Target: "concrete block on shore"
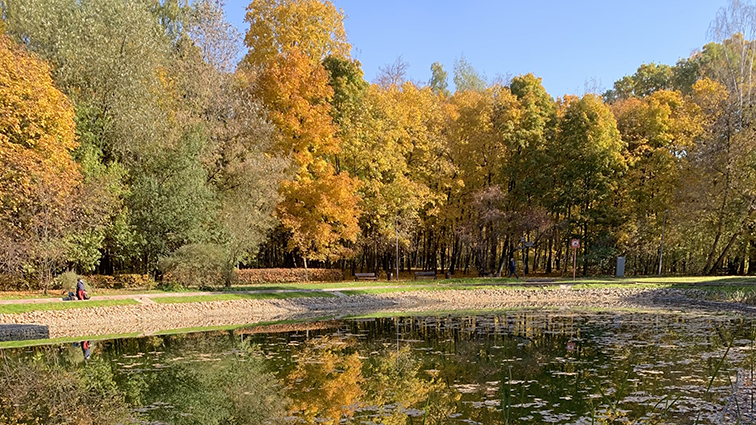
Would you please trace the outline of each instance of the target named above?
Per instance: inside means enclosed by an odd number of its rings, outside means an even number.
[[[0,341],[17,341],[26,340],[49,339],[49,327],[45,325],[21,324],[0,324]]]

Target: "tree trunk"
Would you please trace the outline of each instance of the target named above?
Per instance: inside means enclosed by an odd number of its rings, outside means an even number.
[[[743,232],[740,231],[733,234],[728,243],[721,253],[712,267],[707,271],[706,275],[713,275],[722,267],[723,261],[727,253],[734,243],[739,235]]]
[[[305,272],[305,281],[307,282],[309,281],[308,270],[307,257],[305,256],[303,256],[303,261]]]

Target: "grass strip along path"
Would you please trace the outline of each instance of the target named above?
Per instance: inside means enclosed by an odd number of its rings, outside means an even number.
[[[18,314],[36,311],[44,311],[63,310],[100,307],[126,305],[134,305],[140,303],[133,299],[107,300],[92,300],[83,302],[81,301],[58,302],[47,300],[49,302],[39,303],[17,303],[0,305],[0,314]]]
[[[320,291],[314,292],[307,292],[296,291],[292,292],[274,292],[252,293],[228,293],[209,295],[196,295],[186,296],[164,297],[156,297],[153,301],[159,304],[168,303],[181,303],[204,302],[233,300],[250,299],[280,299],[291,298],[314,297],[334,297],[338,296],[330,292],[324,292]]]

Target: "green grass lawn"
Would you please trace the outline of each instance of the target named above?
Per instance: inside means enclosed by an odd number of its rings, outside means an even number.
[[[336,295],[326,292],[281,292],[279,293],[240,294],[231,293],[212,295],[174,297],[157,297],[152,299],[157,303],[181,303],[204,302],[250,299],[279,299],[309,297],[336,297]]]
[[[638,276],[636,277],[625,277],[621,278],[611,277],[579,277],[574,281],[569,278],[557,278],[554,282],[563,283],[568,283],[572,282],[589,284],[598,283],[645,283],[668,284],[704,284],[756,284],[756,276]]]
[[[50,302],[46,303],[14,304],[0,305],[0,314],[17,314],[35,311],[44,311],[63,310],[109,306],[124,305],[131,305],[138,304],[137,300],[129,299],[122,300],[83,301]]]
[[[358,295],[375,294],[399,292],[418,291],[433,291],[456,290],[472,290],[495,289],[500,289],[503,287],[496,285],[489,284],[468,285],[460,284],[448,284],[435,286],[419,287],[411,287],[393,288],[379,287],[366,289],[348,290],[339,291],[346,295]],[[542,290],[542,287],[538,286],[510,285],[505,287],[506,289],[521,290]],[[546,289],[554,289],[557,287],[546,287]]]
[[[429,281],[420,282],[410,281],[339,281],[335,282],[290,283],[270,284],[244,285],[233,286],[229,291],[245,291],[268,290],[288,290],[297,289],[314,290],[336,288],[346,288],[380,286],[411,286],[419,284],[428,284]]]

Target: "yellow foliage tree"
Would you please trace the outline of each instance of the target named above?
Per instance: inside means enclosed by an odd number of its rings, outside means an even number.
[[[244,40],[249,50],[244,61],[253,67],[264,66],[275,61],[279,54],[287,54],[296,48],[313,62],[321,62],[327,55],[348,56],[350,48],[343,25],[344,13],[335,7],[331,1],[311,0],[255,0],[247,7],[246,21],[251,25]]]
[[[398,211],[407,218],[416,217],[423,209],[434,208],[441,196],[433,190],[445,183],[442,177],[448,174],[445,137],[442,131],[447,115],[447,106],[428,88],[419,88],[411,83],[406,83],[401,87],[392,86],[384,89],[376,85],[370,87],[367,102],[369,111],[368,116],[361,125],[363,132],[360,137],[350,138],[351,143],[344,147],[344,164],[362,179],[365,210],[370,211],[367,224],[373,230],[393,233],[395,216]]]
[[[79,168],[70,155],[77,146],[73,108],[66,96],[54,87],[48,66],[11,42],[7,36],[0,34],[0,165],[0,241],[5,254],[0,265],[12,268],[11,252],[26,251],[21,257],[33,257],[41,267],[40,278],[45,281],[49,280],[54,257],[63,250],[59,243],[67,223],[65,219],[73,195],[82,178]]]
[[[408,82],[400,86],[390,85],[384,87],[374,84],[369,87],[358,116],[351,121],[348,134],[344,136],[343,152],[340,156],[342,166],[360,179],[363,215],[360,222],[363,232],[358,245],[363,249],[378,254],[385,253],[395,255],[395,236],[404,248],[410,247],[413,233],[425,216],[436,218],[447,199],[447,192],[453,172],[447,149],[445,129],[453,114],[453,107],[427,87],[422,88]],[[377,262],[367,266],[371,269],[378,267]]]
[[[356,193],[358,181],[346,172],[337,172],[332,163],[333,158],[341,149],[330,114],[331,106],[329,102],[333,92],[329,85],[326,72],[322,65],[310,62],[297,48],[281,55],[263,71],[257,86],[261,97],[271,110],[270,117],[277,129],[276,153],[292,156],[293,180],[282,182],[281,191],[284,199],[277,207],[278,215],[287,230],[291,232],[288,248],[293,251],[297,249],[307,265],[307,260],[334,260],[350,254],[345,243],[354,242],[359,231],[358,220],[361,212],[358,206],[359,198]]]
[[[44,186],[56,189],[59,195],[55,200],[60,200],[70,193],[80,178],[79,170],[69,153],[78,146],[74,134],[73,108],[66,96],[54,87],[46,64],[17,47],[5,35],[0,35],[0,159],[4,167],[0,176],[1,212],[19,217],[25,213],[36,200],[37,191]]]
[[[690,150],[695,137],[701,133],[701,124],[698,118],[698,108],[694,103],[687,100],[678,92],[663,90],[657,91],[642,99],[630,98],[614,103],[612,107],[622,138],[628,145],[628,162],[631,167],[627,176],[635,204],[634,208],[644,214],[661,211],[670,206],[678,181],[682,154]]]
[[[629,217],[626,234],[620,242],[627,245],[632,251],[650,258],[658,255],[659,241],[659,228],[664,225],[664,211],[677,205],[680,190],[684,182],[683,172],[686,161],[685,156],[693,147],[695,139],[702,131],[699,109],[690,99],[682,96],[679,91],[659,90],[641,99],[632,97],[618,101],[611,106],[623,140],[627,145],[628,172],[623,178],[623,190],[627,192],[625,208]],[[674,243],[678,235],[672,232],[667,233],[670,243]]]

